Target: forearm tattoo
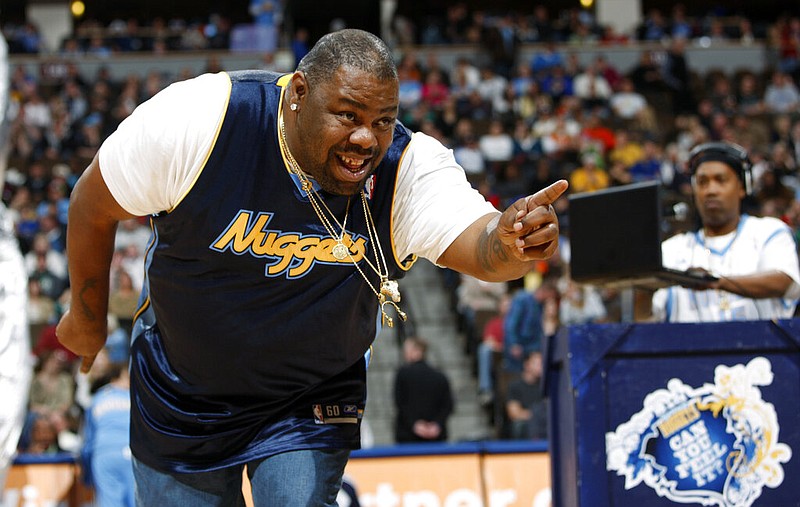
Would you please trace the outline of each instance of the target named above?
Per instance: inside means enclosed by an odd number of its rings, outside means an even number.
[[[508,250],[504,244],[500,240],[496,232],[496,228],[489,231],[485,230],[480,237],[478,242],[477,255],[478,261],[485,272],[492,273],[497,272],[500,265],[509,262],[510,258]]]
[[[91,291],[97,287],[97,281],[93,279],[90,279],[85,281],[79,292],[78,297],[83,315],[87,320],[96,321],[96,316],[92,309],[91,305],[87,302],[84,296]]]

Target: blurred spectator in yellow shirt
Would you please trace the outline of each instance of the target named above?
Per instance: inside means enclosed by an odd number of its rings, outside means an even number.
[[[583,165],[572,172],[569,177],[570,188],[572,193],[589,192],[603,189],[608,187],[610,183],[608,174],[603,168],[598,165],[598,155],[593,152],[583,154],[582,159]]]

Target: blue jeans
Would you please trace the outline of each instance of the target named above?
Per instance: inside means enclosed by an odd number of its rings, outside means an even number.
[[[479,391],[488,393],[493,391],[493,369],[494,351],[492,347],[483,341],[478,347],[477,352],[478,376],[478,385]]]
[[[350,454],[350,450],[303,450],[283,453],[267,458],[246,463],[255,507],[337,507],[336,498],[340,488],[344,469]],[[134,473],[136,480],[136,504],[140,507],[245,507],[245,502],[242,493],[242,465],[213,471],[183,474],[168,474],[152,469],[134,458]]]

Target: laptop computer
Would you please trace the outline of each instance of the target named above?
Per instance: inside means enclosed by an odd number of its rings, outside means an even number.
[[[663,190],[660,182],[643,182],[591,192],[569,195],[568,223],[570,242],[570,263],[571,277],[577,282],[608,286],[632,286],[652,289],[674,285],[695,286],[717,279],[713,276],[703,272],[675,270],[663,267],[661,245],[666,233],[663,200]]]

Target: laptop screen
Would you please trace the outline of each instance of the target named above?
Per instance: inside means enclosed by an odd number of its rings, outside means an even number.
[[[648,276],[662,268],[661,249],[661,186],[659,182],[645,182],[606,189],[599,191],[569,195],[569,207],[570,269],[573,280],[584,283],[596,283],[613,282],[622,279]]]

